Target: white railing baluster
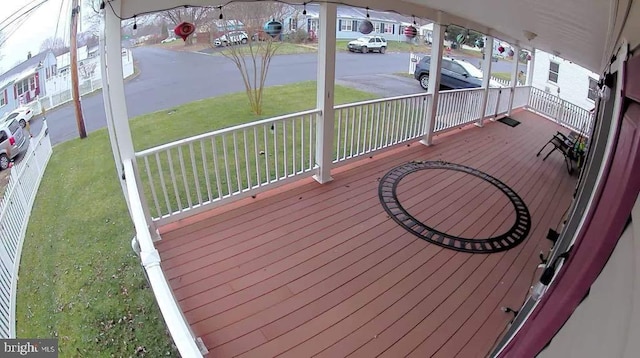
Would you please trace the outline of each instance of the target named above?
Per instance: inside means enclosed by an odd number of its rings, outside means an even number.
[[[200,186],[199,177],[196,163],[193,145],[193,143],[189,143],[189,150],[191,158],[192,168],[194,175],[194,179],[196,191],[196,195],[198,200],[198,204],[201,205],[203,204],[202,196]]]
[[[164,175],[164,171],[163,173],[159,152],[155,153],[156,162],[159,174],[160,181],[167,208],[167,213],[171,213],[172,211],[172,206],[170,203],[167,186],[165,182]]]
[[[262,129],[263,129],[264,145],[265,170],[266,176],[266,183],[268,184],[272,182],[271,177],[271,173],[269,159],[269,153],[270,155],[269,149],[268,134],[267,125],[264,125]]]
[[[304,135],[306,126],[305,125],[306,118],[301,116],[300,121],[300,169],[300,173],[303,173],[305,170],[304,159],[305,161],[305,154],[304,150],[305,146],[305,139]]]
[[[310,113],[309,118],[309,147],[308,145],[309,151],[309,166],[306,168],[309,170],[313,170],[315,166],[315,152],[314,147],[315,149],[314,141],[315,133],[314,131],[316,127],[315,120],[316,122],[316,116]]]
[[[237,183],[237,192],[242,192],[243,190],[243,186],[241,182],[240,167],[240,165],[238,155],[237,137],[236,134],[238,132],[232,132],[233,141],[234,155],[235,171],[235,175]]]
[[[292,157],[292,174],[294,175],[298,174],[297,169],[296,145],[296,131],[295,120],[294,118],[291,122],[292,130],[291,129],[292,135],[291,133]]]
[[[153,175],[151,172],[150,166],[149,162],[148,157],[144,157],[144,161],[146,170],[146,174],[149,179],[149,185],[151,190],[153,202],[156,209],[157,216],[162,216],[162,212],[161,212],[155,188],[155,184],[153,179]]]
[[[262,186],[262,182],[260,172],[260,167],[261,167],[259,158],[260,158],[259,154],[258,135],[257,127],[253,127],[254,145],[255,167],[256,165],[256,182],[258,187]]]
[[[184,161],[184,156],[182,150],[182,146],[178,146],[178,153],[179,163],[181,171],[181,175],[183,180],[183,185],[185,190],[185,194],[187,201],[187,207],[193,207],[192,202],[191,195],[186,174],[185,166]]]
[[[380,149],[379,148],[379,139],[380,133],[381,133],[379,129],[380,125],[380,108],[381,104],[380,103],[376,103],[375,105],[374,103],[375,109],[374,108],[375,116],[375,135],[374,150]]]
[[[277,141],[277,137],[278,127],[277,123],[273,123],[271,129],[272,130],[274,147],[273,152],[275,167],[274,174],[275,172],[275,179],[276,181],[280,180],[279,169],[279,158]]]
[[[216,137],[212,137],[211,139],[212,147],[212,151],[214,163],[214,167],[216,182],[216,186],[218,195],[218,199],[224,197],[222,189],[222,184],[220,178],[221,178],[219,168],[218,154],[217,147],[217,142]]]
[[[250,171],[249,155],[248,151],[249,151],[248,147],[247,132],[245,128],[243,131],[243,144],[245,156],[246,177],[247,179],[247,189],[249,189],[253,188]]]
[[[350,136],[350,145],[349,154],[348,154],[347,158],[349,158],[353,157],[354,150],[355,136],[355,116],[356,116],[355,112],[355,108],[350,108],[348,119],[351,124],[351,128],[349,132]]]
[[[183,210],[183,206],[180,198],[175,172],[173,165],[173,162],[171,153],[171,149],[167,149],[166,153],[167,155],[168,160],[168,164],[170,172],[171,181],[173,185],[174,193],[176,197],[177,207],[178,205],[178,211],[182,211]]]
[[[286,134],[287,122],[285,121],[282,122],[283,142],[283,153],[284,151],[283,160],[283,178],[289,177],[288,176],[288,169],[287,142],[287,136]]]
[[[358,107],[358,120],[357,139],[356,150],[355,154],[357,155],[361,154],[360,150],[360,146],[362,134],[362,106]],[[352,151],[352,156],[354,156],[354,154]]]
[[[201,152],[203,168],[207,192],[207,201],[209,202],[213,200],[212,188],[211,185],[208,164],[207,166],[208,159],[206,154],[205,141],[200,141]]]
[[[227,195],[232,195],[234,191],[232,190],[231,179],[230,171],[229,166],[229,162],[227,150],[226,135],[227,134],[223,135],[222,135],[223,157],[224,161],[225,173],[227,185],[227,191],[228,189]]]

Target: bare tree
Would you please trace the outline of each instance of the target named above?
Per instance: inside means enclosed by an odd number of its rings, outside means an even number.
[[[183,22],[188,22],[194,25],[196,30],[201,26],[210,20],[210,16],[212,12],[212,9],[207,7],[189,7],[187,8],[181,8],[169,10],[159,13],[159,17],[169,22],[175,26]],[[194,36],[190,36],[185,43],[185,45],[191,45],[195,42]]]
[[[42,42],[40,47],[40,51],[52,50],[56,57],[69,51],[69,47],[64,39],[57,37],[49,37]]]
[[[285,4],[273,2],[234,3],[224,8],[225,21],[218,22],[218,26],[222,26],[229,46],[221,51],[222,55],[231,60],[236,66],[241,74],[250,106],[253,112],[258,115],[262,114],[263,102],[263,91],[272,57],[275,55],[280,45],[279,39],[274,38],[265,33],[262,29],[265,23],[270,20],[281,20],[285,17],[287,9]],[[247,37],[245,40],[232,32],[237,24],[242,24]],[[231,23],[235,26],[226,26]]]

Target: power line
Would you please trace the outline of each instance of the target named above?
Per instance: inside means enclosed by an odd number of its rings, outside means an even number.
[[[56,38],[57,40],[58,29],[60,22],[62,18],[62,13],[64,2],[64,0],[61,0],[59,12],[58,20],[56,23],[56,30],[55,30],[53,38],[54,38],[54,43]],[[53,48],[53,43],[51,45]]]
[[[0,26],[2,26],[4,22],[8,21],[11,18],[17,14],[30,5],[38,1],[39,0],[31,0],[31,2],[26,4],[12,14],[11,14],[0,22]]]
[[[1,43],[0,41],[0,46],[1,48],[21,26],[30,18],[33,13],[31,12],[30,12],[18,18],[19,22],[3,36],[2,41]],[[5,26],[6,27],[1,30],[3,30],[7,27]]]
[[[7,27],[11,25],[17,21],[22,19],[26,16],[30,15],[33,11],[37,9],[49,0],[42,0],[40,3],[32,7],[28,10],[12,19],[9,23],[0,28],[0,32],[3,32]]]

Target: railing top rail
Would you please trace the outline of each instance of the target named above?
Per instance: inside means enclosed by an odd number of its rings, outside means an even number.
[[[363,101],[344,104],[339,105],[335,105],[334,108],[336,110],[354,107],[367,105],[385,102],[396,100],[412,98],[429,96],[429,94],[425,92],[419,93],[409,95],[405,95],[375,99]]]
[[[260,120],[242,124],[209,132],[186,138],[181,139],[137,152],[136,153],[136,157],[142,157],[176,147],[212,137],[245,129],[253,128],[253,127],[293,118],[321,113],[321,111],[317,109],[305,110],[307,111],[298,112]]]

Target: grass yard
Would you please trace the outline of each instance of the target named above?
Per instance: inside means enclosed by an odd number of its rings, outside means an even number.
[[[134,232],[117,177],[106,129],[92,132],[86,140],[76,139],[56,146],[39,190],[29,224],[22,254],[16,313],[18,337],[59,338],[60,357],[92,357],[177,356],[145,278],[138,259],[129,245]],[[245,93],[239,93],[199,101],[133,119],[131,125],[135,146],[137,150],[189,136],[260,119],[249,111]],[[315,82],[305,82],[293,85],[272,87],[265,90],[264,118],[308,109],[316,106]],[[336,85],[335,102],[345,103],[371,99],[374,95]]]
[[[493,77],[504,80],[509,81],[511,80],[511,74],[508,72],[495,72],[491,74]]]
[[[297,44],[285,42],[280,42],[273,45],[278,47],[274,55],[288,55],[295,54],[312,53],[317,52],[317,48],[313,47],[313,46]],[[246,56],[250,55],[251,48],[247,45],[241,45],[236,48],[240,49],[241,53]],[[221,57],[225,51],[229,51],[228,48],[221,47],[216,49],[218,50],[212,54]],[[253,51],[263,51],[264,46],[253,43]]]

